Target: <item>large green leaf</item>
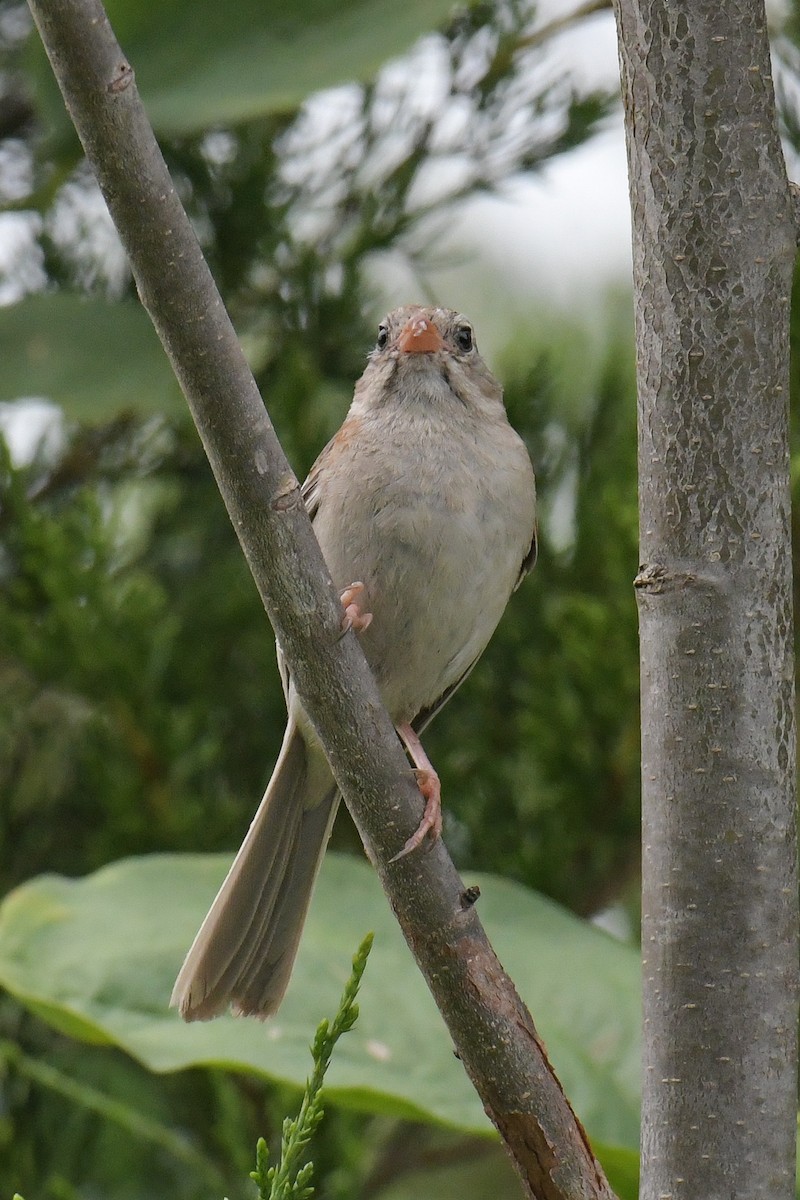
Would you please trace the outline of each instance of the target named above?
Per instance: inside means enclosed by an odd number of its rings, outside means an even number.
[[[522,1194],[519,1180],[503,1147],[483,1140],[455,1141],[453,1136],[439,1133],[435,1143],[426,1146],[425,1165],[399,1173],[397,1180],[380,1191],[381,1200],[504,1200],[519,1200]],[[619,1200],[639,1200],[639,1156],[636,1151],[625,1148],[609,1148],[595,1143],[595,1151],[602,1164],[615,1197]]]
[[[69,416],[85,421],[107,421],[122,411],[152,412],[179,411],[184,404],[169,363],[145,311],[135,302],[108,303],[64,293],[32,296],[15,305],[0,310],[0,402],[26,397],[43,397],[62,405]]]
[[[311,92],[343,82],[370,77],[385,60],[408,49],[417,38],[446,19],[454,0],[302,0],[290,5],[281,0],[168,0],[108,0],[106,7],[117,36],[136,73],[137,82],[156,131],[163,135],[190,134],[215,126],[235,124],[295,108]],[[64,139],[69,128],[63,105],[59,101],[40,46],[36,64],[42,101],[57,138]]]
[[[43,1018],[72,1036],[112,1041],[155,1071],[168,1071],[198,1064],[219,1064],[253,1070],[279,1080],[303,1085],[309,1069],[308,1044],[320,1017],[333,1014],[357,944],[370,926],[377,935],[360,996],[361,1015],[355,1029],[337,1047],[327,1089],[330,1098],[361,1109],[437,1121],[470,1132],[490,1132],[480,1104],[452,1050],[450,1039],[394,921],[373,871],[360,860],[329,854],[320,879],[288,996],[278,1016],[267,1023],[224,1017],[206,1024],[185,1025],[166,1007],[171,985],[182,957],[224,873],[228,860],[219,856],[160,856],[122,861],[80,881],[47,875],[20,887],[0,906],[0,983]],[[592,1136],[609,1145],[635,1147],[638,1143],[638,955],[633,951],[521,886],[491,876],[479,877],[481,912],[499,955],[531,1007],[570,1099]]]

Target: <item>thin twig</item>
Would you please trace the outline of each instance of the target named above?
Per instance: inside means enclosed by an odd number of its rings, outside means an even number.
[[[588,17],[604,11],[613,12],[613,3],[609,0],[586,0],[588,1],[570,12],[560,16],[535,29],[530,34],[518,37],[515,49],[527,49],[544,44],[552,37],[580,23]]]

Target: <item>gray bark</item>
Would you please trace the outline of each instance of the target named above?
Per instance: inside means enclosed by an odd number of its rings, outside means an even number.
[[[606,1200],[613,1195],[551,1068],[531,1017],[488,943],[473,903],[440,841],[427,852],[388,862],[418,824],[421,806],[418,788],[355,637],[340,637],[342,613],[302,503],[297,482],[280,447],[198,245],[176,195],[138,97],[131,68],[122,55],[99,0],[29,0],[31,8],[64,97],[129,256],[142,300],[173,363],[248,562],[304,703],[411,948],[446,1021],[457,1052],[509,1150],[528,1196],[549,1200]]]
[[[642,693],[644,1046],[641,1198],[645,1200],[755,1200],[793,1197],[796,1120],[797,904],[795,813],[795,724],[787,403],[789,304],[796,241],[791,199],[778,137],[763,0],[618,0],[617,12],[631,192],[638,374],[641,564],[636,582],[640,616]]]

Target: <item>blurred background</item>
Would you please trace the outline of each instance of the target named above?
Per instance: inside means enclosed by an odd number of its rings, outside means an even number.
[[[447,842],[459,868],[500,873],[636,944],[638,920],[638,659],[633,579],[637,566],[635,392],[625,167],[613,17],[608,4],[502,0],[453,9],[448,3],[298,0],[289,17],[278,2],[116,0],[108,5],[182,198],[237,327],[283,445],[301,478],[342,419],[384,309],[403,302],[436,302],[467,312],[535,464],[540,500],[540,556],[535,572],[516,595],[482,663],[425,736],[442,778]],[[0,893],[47,872],[79,877],[118,859],[160,851],[234,851],[260,797],[284,731],[284,710],[270,629],[167,362],[138,303],[124,256],[65,113],[24,4],[0,1],[0,634]],[[246,1176],[258,1134],[274,1139],[297,1094],[290,1085],[199,1069],[157,1078],[117,1050],[72,1041],[11,995],[0,995],[0,1192],[36,1198],[197,1196],[253,1194]],[[489,1142],[334,1104],[318,1138],[318,1195],[326,1197],[464,1196],[519,1194]],[[791,5],[771,8],[781,118],[791,174],[798,154],[799,12]],[[344,811],[334,833],[334,848],[360,855],[358,839]],[[171,1136],[142,1132],[137,1111]],[[175,1145],[203,1147],[190,1162]]]

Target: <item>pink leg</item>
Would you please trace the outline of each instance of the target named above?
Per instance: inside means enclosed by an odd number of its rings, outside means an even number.
[[[342,623],[342,636],[352,628],[357,632],[362,632],[368,628],[373,618],[373,613],[363,613],[356,598],[364,591],[365,586],[363,582],[358,581],[353,583],[341,593],[340,599],[344,609],[344,617]]]
[[[440,836],[442,831],[441,796],[440,780],[422,745],[418,736],[408,723],[396,727],[397,731],[415,765],[415,772],[421,793],[425,800],[425,806],[422,819],[416,831],[406,842],[404,846],[390,861],[394,862],[404,857],[420,845],[430,832],[434,840]]]

